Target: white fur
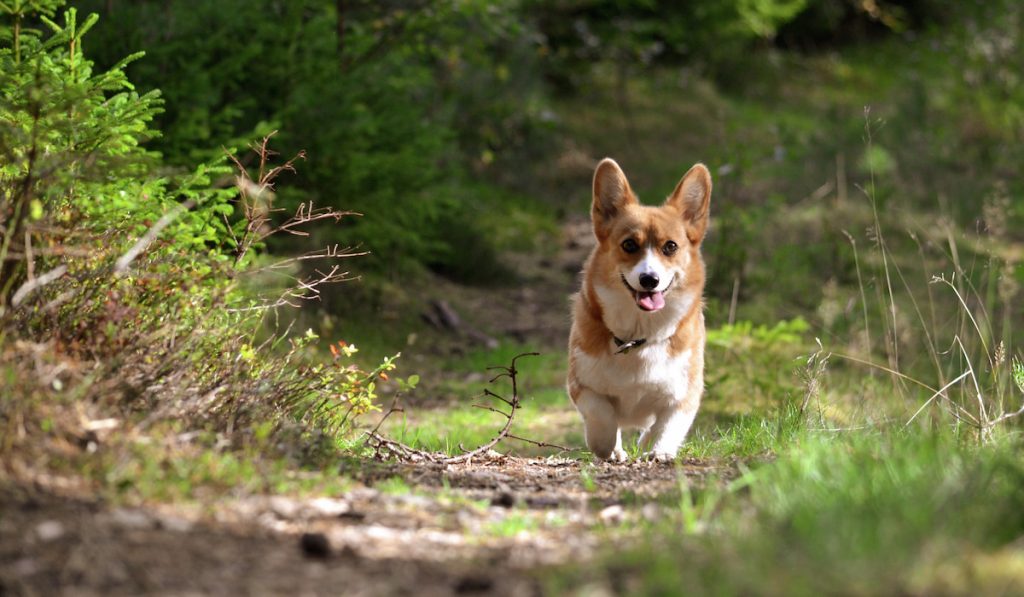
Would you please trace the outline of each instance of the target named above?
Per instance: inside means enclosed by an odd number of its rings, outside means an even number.
[[[619,461],[624,457],[621,447],[621,428],[638,428],[643,430],[640,447],[659,460],[673,460],[696,416],[697,406],[681,404],[688,393],[691,376],[691,351],[685,350],[674,357],[669,356],[668,339],[674,332],[680,317],[689,311],[697,297],[694,293],[684,293],[680,288],[674,291],[682,294],[670,298],[663,309],[650,313],[639,310],[626,290],[596,286],[606,324],[618,338],[628,341],[639,338],[648,338],[644,346],[616,355],[617,346],[610,346],[608,354],[594,357],[577,348],[573,349],[576,377],[583,389],[576,405],[584,420],[587,445],[600,458]]]
[[[651,290],[664,292],[673,282],[673,276],[681,275],[682,270],[669,269],[662,261],[658,252],[653,249],[647,248],[644,258],[625,275],[627,281],[634,290],[646,290],[640,283],[640,277],[644,274],[654,274],[659,280],[658,286]],[[677,280],[676,283],[683,281]]]
[[[619,427],[645,429],[651,426],[659,412],[676,407],[688,390],[690,351],[684,351],[675,357],[669,357],[663,346],[646,346],[626,353],[594,357],[578,349],[574,349],[577,379],[588,388],[600,388],[602,396],[612,404]]]
[[[576,402],[576,406],[584,420],[587,446],[601,459],[623,462],[628,458],[622,447],[621,432],[613,404],[607,398],[588,389],[584,389]]]
[[[644,430],[639,440],[640,447],[659,460],[670,460],[674,459],[688,432],[696,416],[697,408],[688,409],[672,409],[667,411],[661,416],[656,416],[654,424]]]
[[[681,272],[675,272],[677,279],[665,297],[666,303],[662,309],[652,312],[647,312],[638,308],[633,297],[620,283],[616,288],[595,283],[595,289],[601,306],[605,324],[614,336],[625,341],[646,337],[648,344],[664,341],[674,334],[678,322],[693,306],[699,297],[696,293],[683,291]]]

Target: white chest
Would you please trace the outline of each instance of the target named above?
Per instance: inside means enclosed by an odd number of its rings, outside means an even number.
[[[581,384],[600,394],[616,398],[617,410],[622,418],[639,422],[659,410],[685,398],[690,378],[691,351],[687,350],[675,356],[669,356],[666,342],[655,345],[632,350],[626,354],[614,354],[593,357],[575,348],[575,374]]]

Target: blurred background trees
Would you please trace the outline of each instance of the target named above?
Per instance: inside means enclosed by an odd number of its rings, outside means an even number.
[[[716,170],[716,231],[709,240],[713,301],[728,302],[741,277],[740,298],[753,296],[783,278],[815,272],[853,281],[853,260],[837,227],[826,221],[798,247],[783,243],[792,208],[831,180],[829,193],[847,197],[870,182],[881,206],[895,197],[966,223],[979,219],[981,198],[996,193],[1019,198],[1020,143],[1024,126],[1020,6],[1005,0],[984,3],[935,0],[574,0],[428,1],[228,0],[213,2],[92,0],[73,3],[103,16],[86,45],[99,66],[108,66],[141,47],[147,57],[128,66],[128,74],[140,90],[161,89],[165,107],[155,124],[164,134],[148,144],[172,167],[207,159],[273,129],[280,129],[278,150],[287,155],[306,149],[309,161],[280,197],[286,206],[305,201],[341,206],[365,214],[322,239],[369,249],[373,255],[359,266],[375,285],[425,268],[471,284],[509,278],[498,256],[511,246],[532,248],[550,241],[535,238],[566,214],[585,213],[590,161],[608,154],[625,161],[641,185],[669,185],[690,162],[703,159]],[[814,309],[822,297],[817,289],[769,300]],[[1005,217],[1020,221],[1019,201],[1011,200]],[[752,265],[751,251],[769,253]]]

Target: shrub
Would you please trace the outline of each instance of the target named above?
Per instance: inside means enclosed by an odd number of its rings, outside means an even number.
[[[79,418],[53,416],[63,407],[112,409],[144,428],[166,420],[232,434],[246,434],[257,422],[265,429],[342,441],[358,416],[371,409],[377,377],[394,368],[393,358],[368,372],[352,363],[353,347],[329,357],[314,355],[315,333],[264,332],[268,313],[318,297],[320,286],[348,277],[342,261],[354,253],[335,246],[273,263],[262,256],[266,238],[275,233],[303,234],[300,227],[319,221],[341,219],[347,213],[303,203],[290,218],[274,205],[274,179],[292,169],[293,160],[276,165],[266,140],[255,148],[254,174],[243,165],[249,158],[235,159],[235,177],[223,158],[182,174],[172,173],[142,144],[157,134],[149,127],[161,104],[156,91],[138,95],[123,71],[134,54],[108,71],[97,71],[81,52],[82,37],[96,21],[95,14],[79,23],[75,9],[66,10],[62,25],[50,19],[58,3],[0,4],[8,19],[11,44],[0,47],[0,150],[4,158],[0,167],[0,281],[0,363],[10,373],[1,387],[11,398],[0,415],[6,424],[44,433],[58,421],[69,437],[81,433]],[[24,384],[24,364],[41,351],[53,354],[52,384],[42,390]],[[255,290],[251,278],[270,273],[286,281]],[[2,447],[8,453],[31,442],[32,433],[22,433]],[[47,36],[25,26],[35,15],[52,32]],[[309,271],[300,264],[327,263],[322,269]]]

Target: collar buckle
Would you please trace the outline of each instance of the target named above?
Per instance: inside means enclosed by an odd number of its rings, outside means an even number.
[[[614,354],[628,354],[629,350],[640,347],[647,342],[647,338],[642,338],[630,341],[625,341],[613,336],[613,341],[618,349]]]

